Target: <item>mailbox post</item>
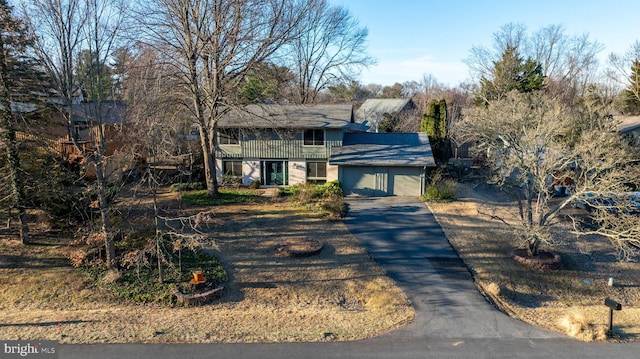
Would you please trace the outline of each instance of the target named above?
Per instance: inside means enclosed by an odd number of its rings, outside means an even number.
[[[614,310],[619,311],[623,308],[622,307],[621,303],[615,301],[609,298],[606,298],[604,302],[605,305],[610,308],[609,319],[609,323],[608,334],[611,334],[613,330],[613,312]]]

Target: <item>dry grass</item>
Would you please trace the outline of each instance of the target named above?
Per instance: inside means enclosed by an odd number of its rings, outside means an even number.
[[[25,247],[12,240],[0,240],[0,279],[3,289],[0,293],[0,309],[2,313],[0,337],[4,339],[38,339],[59,340],[64,343],[175,342],[265,342],[355,340],[365,338],[400,327],[413,319],[413,310],[400,290],[371,259],[342,223],[315,218],[285,203],[270,201],[262,204],[250,204],[218,207],[209,231],[217,246],[211,245],[208,249],[221,259],[231,277],[223,297],[211,304],[199,307],[181,307],[173,308],[131,304],[117,299],[94,285],[76,270],[70,267],[65,257],[71,249],[65,244],[69,239],[60,238],[38,239],[41,244]],[[276,245],[280,239],[300,237],[320,239],[326,245],[319,255],[306,258],[283,257],[277,254]],[[199,209],[182,207],[174,209],[182,213]]]
[[[568,223],[557,223],[554,235],[557,243],[551,249],[562,257],[563,270],[543,273],[524,267],[510,258],[509,251],[516,246],[511,232],[505,224],[490,218],[487,214],[494,214],[492,207],[501,217],[515,220],[512,203],[487,187],[462,184],[458,187],[458,200],[450,203],[428,203],[429,207],[438,220],[450,241],[464,260],[474,271],[477,283],[481,290],[506,312],[529,323],[574,336],[584,340],[603,340],[602,328],[608,325],[608,308],[604,306],[604,298],[609,297],[622,303],[624,310],[614,313],[614,332],[619,340],[634,341],[640,339],[640,273],[637,262],[617,262],[615,249],[605,239],[593,237],[579,239],[567,234]],[[612,275],[615,279],[616,286],[607,287],[607,281]],[[565,318],[564,324],[560,319]]]

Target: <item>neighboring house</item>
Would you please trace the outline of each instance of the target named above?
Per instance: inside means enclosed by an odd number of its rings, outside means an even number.
[[[635,146],[640,146],[640,116],[616,116],[616,120],[620,121],[618,125],[618,128],[621,134],[630,139],[631,143],[637,145]]]
[[[117,138],[125,118],[126,108],[126,104],[121,101],[116,101],[106,100],[101,102],[99,106],[93,102],[74,103],[72,106],[72,118],[73,126],[69,127],[66,123],[57,131],[61,134],[59,144],[59,155],[63,158],[67,158],[72,155],[80,155],[74,145],[75,139],[84,152],[88,153],[92,152],[101,127],[106,140],[105,155],[109,156],[114,154],[118,148],[122,147],[122,142]]]
[[[106,100],[101,102],[100,106],[93,102],[74,103],[71,107],[73,125],[69,126],[63,114],[64,108],[62,107],[51,115],[46,131],[47,135],[50,139],[49,151],[60,157],[70,165],[84,167],[86,171],[85,178],[91,178],[95,177],[95,169],[91,166],[86,166],[82,153],[89,154],[94,152],[100,129],[104,135],[106,142],[104,154],[107,158],[107,177],[111,180],[119,180],[123,170],[128,170],[127,166],[133,162],[131,151],[121,150],[130,143],[123,136],[123,125],[126,113],[126,104],[121,101]],[[81,151],[76,148],[74,140],[78,145]]]
[[[342,184],[344,193],[348,195],[379,196],[395,195],[402,196],[420,196],[423,192],[427,175],[429,168],[436,166],[428,138],[427,133],[345,133],[342,147],[334,148],[329,163],[339,167],[338,177]]]
[[[412,112],[416,109],[415,103],[410,99],[367,99],[355,113],[355,122],[364,127],[364,130],[371,132],[379,132],[378,130],[380,126],[384,121],[394,117],[400,119],[404,116],[410,116]]]
[[[266,186],[283,186],[309,182],[318,183],[340,180],[347,193],[373,196],[396,195],[421,195],[426,168],[435,165],[427,137],[423,134],[390,134],[356,133],[362,127],[354,122],[352,105],[323,105],[312,106],[292,105],[249,105],[242,111],[231,111],[221,119],[218,125],[217,152],[217,176],[221,182],[227,176],[240,178],[245,186],[257,181]],[[379,177],[379,186],[371,185],[368,181],[370,172]]]

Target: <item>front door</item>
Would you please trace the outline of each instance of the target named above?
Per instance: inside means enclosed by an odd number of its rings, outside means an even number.
[[[265,185],[288,185],[288,177],[287,170],[288,168],[287,161],[263,161],[262,164],[262,183]]]

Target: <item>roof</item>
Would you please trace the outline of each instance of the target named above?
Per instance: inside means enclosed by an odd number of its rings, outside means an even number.
[[[99,102],[101,103],[98,109],[98,102],[85,102],[72,105],[72,111],[74,119],[74,122],[97,122],[98,118],[97,114],[99,109],[101,113],[99,120],[104,124],[113,125],[118,124],[122,124],[124,121],[126,113],[126,104],[121,101],[104,100]]]
[[[413,103],[411,99],[367,99],[355,113],[355,122],[360,123],[364,123],[371,122],[371,119],[379,119],[381,115],[386,113],[390,114],[397,113],[409,108],[413,107]]]
[[[351,125],[353,113],[351,104],[294,105],[274,105],[266,104],[264,105],[249,105],[241,109],[235,109],[230,111],[220,119],[218,126],[225,128],[332,128],[341,129]]]
[[[415,167],[420,166],[435,166],[435,162],[428,138],[427,133],[345,133],[342,147],[333,147],[329,163],[333,165],[374,166],[388,166],[392,167],[405,166]]]
[[[616,120],[620,121],[618,125],[618,128],[621,133],[624,133],[635,130],[640,128],[640,116],[616,116]]]

